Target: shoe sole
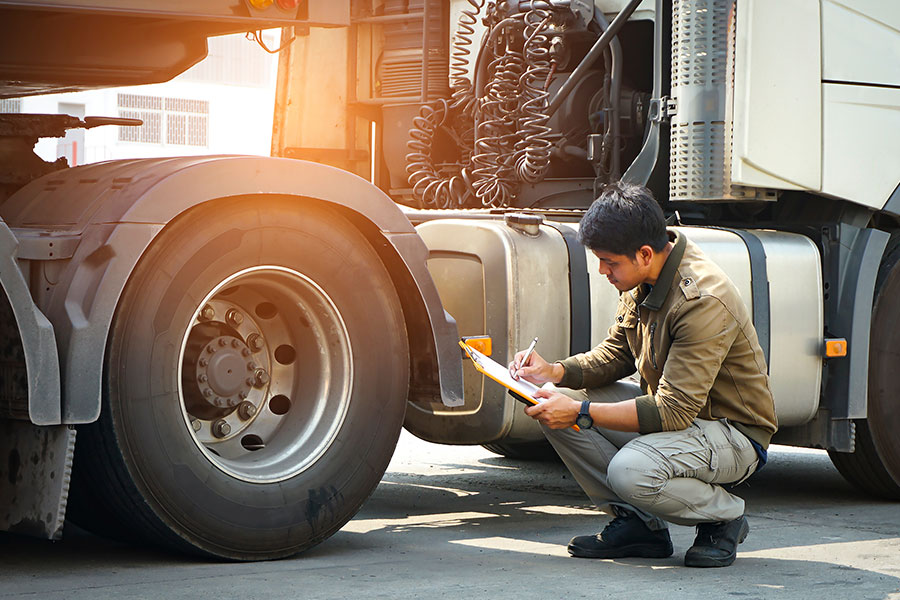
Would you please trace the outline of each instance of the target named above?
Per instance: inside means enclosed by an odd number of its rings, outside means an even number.
[[[735,562],[737,551],[735,547],[735,552],[729,556],[719,559],[710,557],[700,556],[685,555],[685,566],[690,567],[704,568],[727,567]],[[738,544],[742,543],[747,537],[749,533],[749,523],[744,519],[738,538]]]
[[[661,548],[655,546],[640,544],[625,546],[613,550],[599,551],[594,551],[575,546],[569,546],[568,551],[571,556],[579,558],[593,558],[602,559],[625,558],[635,557],[636,558],[666,558],[671,556],[674,551],[672,547],[666,548]]]

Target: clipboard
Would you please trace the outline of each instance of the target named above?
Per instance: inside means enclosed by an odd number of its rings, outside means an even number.
[[[477,371],[508,389],[511,395],[521,402],[531,405],[536,405],[542,403],[544,399],[534,397],[534,393],[541,388],[534,384],[523,379],[517,380],[513,379],[507,367],[498,363],[477,350],[467,345],[464,341],[460,339],[459,344],[473,363]],[[577,425],[573,425],[572,430],[581,431]]]

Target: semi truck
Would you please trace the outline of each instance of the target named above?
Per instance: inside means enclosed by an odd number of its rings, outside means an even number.
[[[0,395],[0,529],[47,538],[60,538],[65,519],[100,534],[227,560],[272,559],[296,554],[328,538],[350,520],[379,483],[403,427],[422,439],[445,444],[480,444],[508,457],[533,458],[549,451],[540,430],[515,401],[465,363],[457,341],[463,336],[502,364],[537,335],[542,356],[558,360],[596,345],[614,319],[617,294],[599,275],[595,258],[576,241],[579,218],[606,184],[621,180],[649,186],[671,222],[727,271],[750,309],[766,358],[780,426],[774,443],[826,449],[841,475],[868,494],[900,500],[900,385],[897,380],[900,284],[900,6],[888,0],[158,0],[0,0],[0,98],[166,81],[202,59],[210,36],[281,27],[271,157],[203,156],[121,160],[77,166],[42,161],[31,150],[36,141],[82,126],[146,127],[127,113],[80,118],[63,115],[0,115],[0,271],[3,350]],[[610,399],[622,398],[628,388],[612,385]]]

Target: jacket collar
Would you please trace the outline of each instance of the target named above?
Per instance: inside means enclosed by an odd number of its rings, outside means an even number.
[[[684,254],[686,245],[685,238],[677,232],[669,230],[670,236],[674,238],[675,245],[666,260],[654,286],[649,294],[644,300],[641,305],[653,311],[659,311],[671,287]]]

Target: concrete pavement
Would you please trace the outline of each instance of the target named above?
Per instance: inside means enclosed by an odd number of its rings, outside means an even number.
[[[450,447],[427,444],[404,433],[387,475],[360,513],[335,536],[301,556],[276,562],[244,564],[207,563],[155,550],[117,544],[70,528],[62,542],[50,543],[0,533],[0,599],[13,598],[142,598],[466,598],[633,598],[669,600],[673,598],[785,598],[856,598],[900,600],[900,504],[869,499],[844,482],[823,452],[776,447],[766,468],[737,491],[746,498],[751,531],[733,567],[700,571],[682,567],[683,554],[693,540],[693,528],[672,527],[676,555],[664,560],[628,559],[612,561],[581,560],[568,557],[564,546],[572,536],[599,530],[608,518],[594,509],[560,463],[511,461],[477,447]]]

